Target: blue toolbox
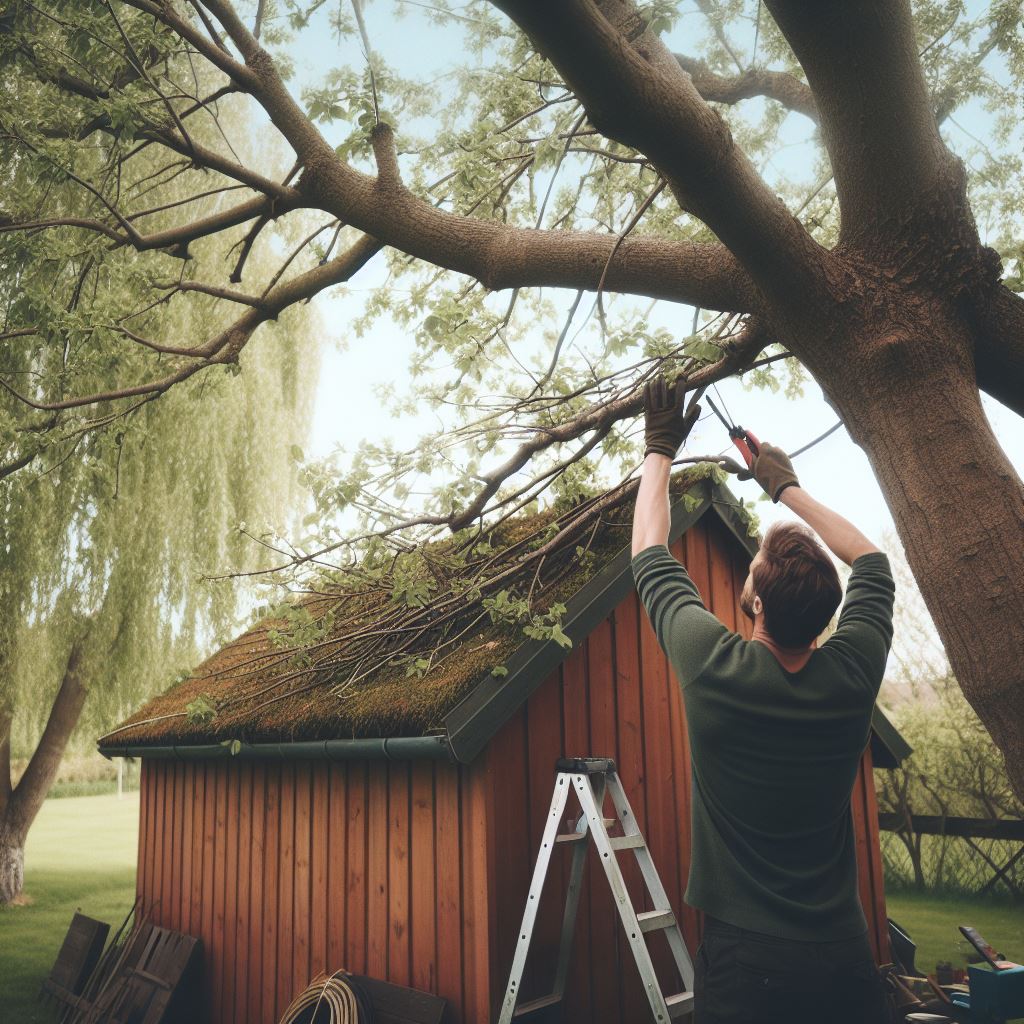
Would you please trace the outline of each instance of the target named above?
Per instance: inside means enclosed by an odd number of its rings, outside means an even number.
[[[1006,960],[998,953],[971,927],[961,926],[960,930],[985,961],[982,965],[968,965],[968,994],[953,993],[950,998],[958,1011],[957,1018],[976,1024],[1002,1024],[1006,1021],[1024,1017],[1024,966]]]

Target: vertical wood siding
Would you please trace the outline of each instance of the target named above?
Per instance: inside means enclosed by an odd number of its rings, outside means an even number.
[[[343,968],[435,992],[451,1001],[449,1024],[475,1024],[486,1019],[490,1002],[495,871],[489,855],[494,848],[493,776],[487,772],[432,763],[186,762],[143,760],[137,889],[145,912],[154,922],[199,936],[204,941],[205,1001],[212,1024],[272,1024],[316,972]]]
[[[614,756],[690,949],[695,949],[701,933],[700,916],[683,902],[689,853],[690,760],[681,694],[637,597],[633,591],[534,693],[471,767],[425,762],[143,762],[137,886],[145,911],[155,922],[199,936],[205,945],[205,1000],[212,1024],[273,1024],[315,972],[343,968],[438,993],[450,1001],[447,1024],[482,1024],[493,1019],[502,997],[552,789],[554,760],[560,756]],[[646,1019],[643,992],[600,866],[591,853],[579,909],[566,1008],[573,1024],[611,1024]],[[672,546],[718,618],[749,637],[749,625],[738,604],[748,565],[724,526],[707,517]],[[861,764],[852,803],[860,873],[860,890],[876,953],[885,947],[885,909],[870,753]],[[569,855],[558,850],[541,903],[522,999],[545,994],[552,985]],[[649,940],[663,990],[680,989],[662,935]],[[621,858],[635,903],[650,909],[631,857]]]

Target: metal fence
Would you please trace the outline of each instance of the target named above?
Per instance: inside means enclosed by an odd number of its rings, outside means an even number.
[[[881,847],[886,885],[895,888],[911,888],[967,895],[991,895],[1024,902],[1024,842],[1016,838],[1001,838],[998,833],[1008,833],[1015,836],[1021,823],[986,822],[973,819],[912,819],[913,831],[904,827],[901,833],[885,828],[896,824],[885,819],[894,816],[881,815]]]

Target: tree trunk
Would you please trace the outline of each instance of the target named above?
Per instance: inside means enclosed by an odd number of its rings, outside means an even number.
[[[24,838],[7,828],[6,824],[0,824],[0,905],[7,905],[14,901],[22,892],[24,883]]]
[[[812,370],[856,442],[865,450],[886,500],[916,580],[942,640],[959,685],[1002,753],[1016,795],[1024,800],[1024,486],[995,438],[979,400],[967,327],[948,318],[936,299],[930,312],[918,298],[917,309],[907,308],[904,322],[891,322],[870,338],[820,349],[814,356]],[[931,311],[935,319],[921,326]]]
[[[80,639],[72,646],[60,688],[54,702],[41,738],[18,785],[12,790],[0,815],[0,905],[8,904],[21,895],[24,882],[24,846],[30,828],[57,773],[69,739],[78,721],[86,696],[86,689],[81,673],[81,659],[83,643]]]
[[[9,710],[0,710],[0,818],[4,814],[12,792],[12,784],[10,746],[10,735],[12,723],[12,716]]]

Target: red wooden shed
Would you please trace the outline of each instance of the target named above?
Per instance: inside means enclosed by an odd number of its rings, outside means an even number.
[[[211,1024],[272,1024],[317,971],[342,968],[439,994],[449,1001],[449,1024],[487,1024],[498,1015],[559,756],[613,756],[692,954],[701,935],[701,916],[682,902],[688,866],[690,765],[681,695],[634,590],[629,564],[630,502],[604,517],[591,549],[553,592],[567,607],[562,621],[573,648],[488,625],[465,642],[466,658],[442,679],[381,677],[348,701],[321,690],[285,689],[273,708],[254,715],[253,699],[289,675],[264,621],[232,643],[99,742],[104,755],[142,757],[141,819],[137,886],[145,910],[155,922],[201,937],[205,952],[205,1000]],[[670,550],[687,567],[711,610],[729,627],[750,635],[737,601],[757,541],[737,500],[712,478],[680,473],[674,478]],[[564,1019],[572,1024],[636,1024],[650,1015],[602,872],[592,860],[579,913]],[[892,767],[910,750],[878,710],[852,798],[862,901],[879,961],[889,958],[872,765]],[[567,853],[545,891],[522,992],[523,1001],[549,991],[559,936]],[[223,709],[208,723],[191,722],[183,709],[201,693]],[[518,517],[519,538],[549,530],[564,512]],[[655,941],[650,944],[665,991],[678,991],[667,954]],[[636,903],[642,890],[632,857],[622,863]]]

